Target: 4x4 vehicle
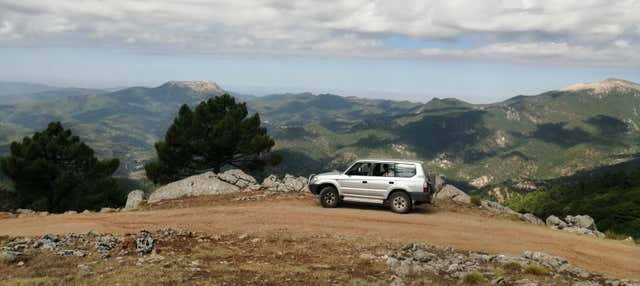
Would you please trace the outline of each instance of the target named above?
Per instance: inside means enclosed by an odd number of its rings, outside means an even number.
[[[312,193],[318,195],[323,207],[337,207],[342,201],[385,205],[389,205],[392,211],[399,213],[407,213],[416,205],[423,203],[430,203],[432,196],[432,186],[424,171],[421,162],[417,161],[401,160],[367,159],[357,161],[350,166],[344,173],[334,172],[311,175],[308,181],[309,188]]]

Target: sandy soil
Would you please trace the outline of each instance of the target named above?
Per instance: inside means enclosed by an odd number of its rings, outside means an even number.
[[[313,196],[279,196],[261,201],[230,202],[217,199],[198,199],[171,206],[176,208],[166,208],[161,205],[149,210],[117,213],[37,216],[9,219],[0,219],[0,235],[19,236],[41,235],[51,233],[85,232],[92,230],[108,233],[132,233],[142,229],[156,229],[166,227],[212,233],[236,232],[257,233],[271,233],[284,231],[298,234],[328,233],[360,238],[380,238],[403,242],[417,241],[450,246],[461,249],[507,254],[519,254],[525,251],[540,251],[563,257],[572,263],[592,271],[623,278],[640,279],[640,247],[625,244],[619,241],[600,239],[563,232],[507,219],[483,216],[473,212],[460,212],[428,206],[418,208],[414,213],[403,215],[395,214],[383,208],[358,206],[346,206],[335,209],[322,209]]]

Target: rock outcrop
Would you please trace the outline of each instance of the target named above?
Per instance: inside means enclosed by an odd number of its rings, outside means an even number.
[[[433,198],[435,201],[442,200],[448,200],[460,203],[470,204],[471,200],[470,196],[465,193],[461,190],[452,185],[445,185],[442,189],[435,193]]]
[[[546,225],[551,228],[564,231],[581,234],[594,236],[602,238],[606,236],[602,232],[598,231],[595,222],[593,218],[587,215],[582,215],[572,216],[570,215],[566,216],[564,221],[554,215],[550,215],[546,220]]]
[[[236,192],[241,189],[237,186],[226,182],[222,180],[213,172],[207,172],[207,173],[196,175],[174,182],[168,184],[155,190],[149,197],[148,202],[153,203],[165,200],[175,199],[183,197],[187,197],[205,195],[212,195]]]
[[[129,193],[127,197],[126,206],[125,204],[124,210],[130,210],[138,208],[140,204],[144,201],[144,192],[141,190],[134,190]]]
[[[637,281],[621,280],[604,276],[596,273],[591,272],[568,263],[565,259],[540,252],[527,251],[520,255],[498,255],[475,252],[459,251],[449,247],[437,246],[421,243],[409,243],[400,248],[400,249],[380,258],[386,260],[387,267],[394,273],[392,285],[403,285],[414,277],[420,277],[420,273],[431,273],[448,280],[458,280],[460,285],[470,273],[475,273],[485,281],[500,285],[540,285],[551,282],[555,285],[578,285],[575,283],[595,283],[579,285],[639,285]],[[511,271],[494,271],[498,269],[510,268],[519,270],[511,273],[518,273],[532,267],[548,273],[530,277],[527,284],[523,284],[522,276],[509,273]]]
[[[189,177],[182,180],[171,183],[156,190],[149,197],[148,202],[151,203],[183,197],[187,197],[205,195],[214,195],[244,191],[253,191],[262,190],[274,192],[297,192],[308,191],[307,186],[307,179],[304,177],[297,177],[286,174],[282,180],[273,174],[263,180],[262,184],[258,184],[257,180],[251,176],[238,169],[233,169],[217,174],[210,172]]]

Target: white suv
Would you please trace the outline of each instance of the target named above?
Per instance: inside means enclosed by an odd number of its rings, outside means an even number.
[[[309,188],[312,193],[318,195],[323,207],[337,207],[340,202],[354,202],[384,205],[389,205],[392,211],[399,213],[408,213],[414,205],[431,202],[432,194],[432,186],[424,172],[421,162],[417,161],[385,159],[366,159],[357,161],[350,166],[344,173],[334,172],[311,175],[308,182]]]

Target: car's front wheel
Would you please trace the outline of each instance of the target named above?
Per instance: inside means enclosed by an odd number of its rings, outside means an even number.
[[[391,195],[389,199],[390,205],[390,207],[393,212],[400,213],[407,213],[411,210],[412,204],[412,202],[410,198],[406,193],[402,192],[396,192]]]
[[[327,186],[322,189],[319,197],[321,205],[326,208],[334,208],[338,206],[340,198],[338,192],[335,188],[331,186]]]

